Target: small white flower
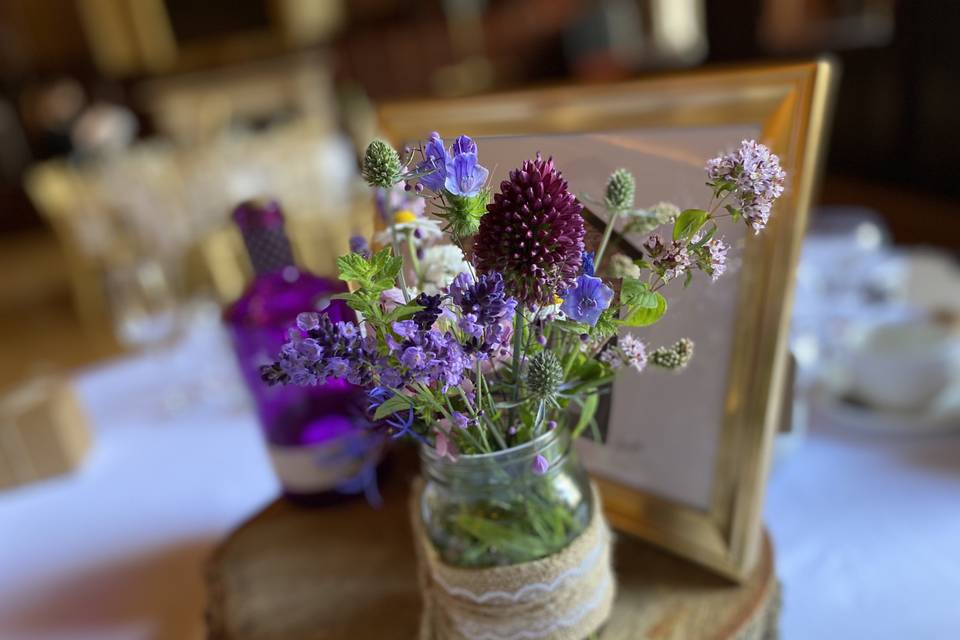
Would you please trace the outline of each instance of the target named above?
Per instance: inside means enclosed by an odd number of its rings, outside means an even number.
[[[423,250],[423,256],[420,261],[422,282],[423,282],[422,290],[429,295],[434,295],[451,283],[458,273],[468,272],[469,267],[460,248],[450,244],[433,245]]]
[[[406,242],[408,234],[413,234],[414,246],[420,246],[423,242],[436,240],[443,236],[439,220],[431,218],[417,216],[407,211],[402,211],[396,214],[393,227],[397,234],[399,241]],[[374,237],[375,242],[382,246],[392,245],[391,229],[388,227]]]

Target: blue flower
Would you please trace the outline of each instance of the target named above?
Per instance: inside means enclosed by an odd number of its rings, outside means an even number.
[[[573,287],[564,292],[561,310],[572,320],[592,326],[596,324],[602,312],[609,307],[614,294],[613,290],[604,284],[600,278],[587,275],[582,275],[577,278]]]
[[[435,192],[439,192],[445,189],[449,194],[464,197],[476,195],[486,182],[489,174],[486,168],[478,164],[478,151],[476,143],[468,136],[462,135],[457,138],[449,150],[444,147],[444,141],[437,132],[432,132],[423,150],[424,160],[416,166],[418,172],[425,173],[420,180],[423,186]]]
[[[369,245],[366,239],[360,235],[354,235],[349,240],[350,251],[359,255],[365,258],[369,258],[371,254]]]
[[[392,327],[395,333],[402,338],[410,339],[417,335],[418,328],[415,322],[411,320],[404,320],[402,321],[397,321],[393,322]]]
[[[400,358],[401,363],[406,367],[413,370],[417,370],[421,369],[427,364],[428,360],[427,355],[421,347],[411,346],[406,348]]]
[[[549,469],[550,464],[546,457],[539,453],[534,459],[532,465],[532,469],[535,475],[542,475],[546,474]]]
[[[297,327],[302,331],[308,331],[317,329],[320,325],[320,315],[314,312],[305,312],[298,314],[296,321]]]
[[[383,386],[394,389],[403,386],[404,382],[402,375],[393,367],[384,365],[379,371],[381,382]]]
[[[486,182],[489,173],[486,168],[478,164],[477,154],[473,152],[457,154],[448,162],[444,186],[449,193],[464,197],[476,195]]]
[[[461,318],[458,325],[470,338],[464,346],[468,353],[479,353],[485,356],[500,350],[511,337],[509,327],[515,313],[517,301],[505,295],[505,286],[502,276],[497,272],[482,275],[476,281],[467,273],[460,273],[450,285],[449,292],[455,304],[461,308]]]
[[[594,262],[595,256],[594,252],[583,251],[582,256],[582,262],[581,273],[588,276],[595,276],[595,266]]]
[[[462,413],[455,411],[453,411],[451,415],[453,422],[454,426],[462,430],[466,430],[469,426],[470,422],[470,419]]]
[[[330,377],[337,378],[343,378],[347,376],[350,370],[351,365],[350,361],[345,358],[339,357],[333,357],[328,359],[325,373]]]
[[[454,142],[452,146],[452,151],[454,155],[458,155],[466,153],[477,153],[477,145],[468,135],[460,135]]]
[[[436,192],[443,189],[447,167],[451,160],[442,140],[438,132],[432,132],[429,140],[423,148],[424,160],[418,165],[417,171],[431,171],[421,177],[420,182],[426,187]]]

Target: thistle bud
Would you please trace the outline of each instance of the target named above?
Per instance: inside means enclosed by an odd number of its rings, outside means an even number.
[[[548,350],[544,350],[535,354],[530,358],[527,376],[527,385],[530,392],[536,399],[545,400],[552,398],[557,394],[562,383],[564,374],[562,366],[554,353]]]
[[[625,169],[621,168],[613,172],[608,180],[605,193],[605,204],[609,210],[616,212],[622,212],[633,208],[635,199],[635,180],[632,174]]]
[[[382,140],[374,140],[368,146],[365,153],[362,170],[363,177],[370,186],[388,189],[399,181],[402,173],[402,167],[399,156],[391,146]]]
[[[669,347],[661,347],[655,350],[650,358],[650,362],[656,366],[666,369],[674,370],[683,368],[687,366],[693,357],[694,347],[693,341],[687,338],[682,338],[673,345]]]

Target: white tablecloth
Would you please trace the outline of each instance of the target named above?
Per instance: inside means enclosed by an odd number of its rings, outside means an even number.
[[[277,489],[254,420],[244,401],[222,333],[209,325],[195,333],[176,350],[120,361],[77,376],[76,384],[95,429],[96,445],[81,471],[71,476],[0,494],[0,640],[101,640],[155,638],[179,640],[202,637],[203,562],[222,535],[275,496]],[[782,627],[784,640],[960,639],[960,436],[913,438],[854,434],[833,428],[816,417],[807,441],[773,471],[768,492],[767,519],[776,546],[778,570],[786,588]]]

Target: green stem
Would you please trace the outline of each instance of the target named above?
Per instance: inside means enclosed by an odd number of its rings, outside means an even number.
[[[621,212],[611,212],[610,218],[605,228],[601,243],[597,251],[594,261],[595,266],[598,272],[601,266],[603,257],[620,213]]]
[[[408,248],[414,273],[416,277],[417,287],[418,290],[422,289],[422,275],[415,242],[414,234],[412,232],[407,234],[407,240]]]
[[[512,359],[514,389],[513,398],[514,402],[519,399],[521,374],[520,369],[523,346],[524,318],[522,309],[519,308],[514,318],[514,330],[513,361]]]
[[[401,268],[398,274],[398,284],[405,302],[406,303],[410,303],[410,298],[406,283],[405,275],[403,269]],[[390,226],[392,245],[393,251],[395,256],[401,256],[395,225],[395,224],[392,220]]]
[[[487,453],[487,452],[491,452],[489,445],[485,446],[470,433],[469,429],[461,430],[454,426],[450,429],[455,430],[465,438],[479,451]],[[452,426],[454,423],[452,416],[455,410],[450,402],[449,397],[443,396],[450,413],[449,417]]]

